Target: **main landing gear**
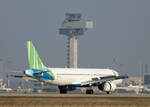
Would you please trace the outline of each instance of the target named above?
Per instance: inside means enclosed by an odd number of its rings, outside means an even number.
[[[107,94],[110,94],[110,92],[107,92]]]
[[[61,94],[67,94],[67,90],[65,86],[58,86],[60,93]]]
[[[86,94],[93,94],[93,90],[91,89],[87,90],[86,89]]]

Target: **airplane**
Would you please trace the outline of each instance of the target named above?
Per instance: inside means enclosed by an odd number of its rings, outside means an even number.
[[[72,91],[80,87],[81,88],[86,88],[86,94],[93,94],[93,87],[98,87],[98,89],[107,93],[108,94],[115,90],[116,89],[116,85],[121,83],[123,81],[121,80],[129,77],[126,75],[119,75],[119,73],[114,70],[110,69],[93,69],[75,68],[50,68],[45,66],[39,56],[32,42],[30,41],[28,41],[26,42],[28,55],[29,69],[25,70],[24,73],[26,77],[30,77],[37,80],[44,82],[45,82],[48,84],[58,86],[58,87],[60,94],[65,94],[69,91]]]

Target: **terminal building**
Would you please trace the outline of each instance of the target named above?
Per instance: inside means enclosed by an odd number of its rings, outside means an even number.
[[[146,73],[145,75],[144,73],[144,85],[149,85],[150,87],[150,73]]]

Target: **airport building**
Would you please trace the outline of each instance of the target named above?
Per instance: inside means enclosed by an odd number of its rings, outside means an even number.
[[[144,85],[149,85],[150,87],[150,73],[146,73],[145,75],[144,73]]]
[[[70,68],[77,68],[78,66],[78,40],[79,36],[83,35],[86,30],[92,28],[93,28],[93,22],[91,21],[87,21],[82,19],[82,14],[80,13],[66,13],[66,17],[64,21],[62,22],[61,27],[59,30],[59,34],[64,35],[66,35],[68,39],[67,44],[67,67]]]

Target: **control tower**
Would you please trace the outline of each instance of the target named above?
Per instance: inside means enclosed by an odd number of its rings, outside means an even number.
[[[78,40],[79,36],[83,35],[86,30],[90,28],[93,28],[93,22],[91,21],[82,20],[81,16],[82,17],[83,16],[79,13],[66,13],[65,15],[66,17],[62,24],[61,23],[61,28],[59,30],[59,34],[64,35],[66,35],[68,37],[67,46],[68,50],[66,51],[68,51],[67,56],[67,67],[70,68],[77,68],[78,66]]]

